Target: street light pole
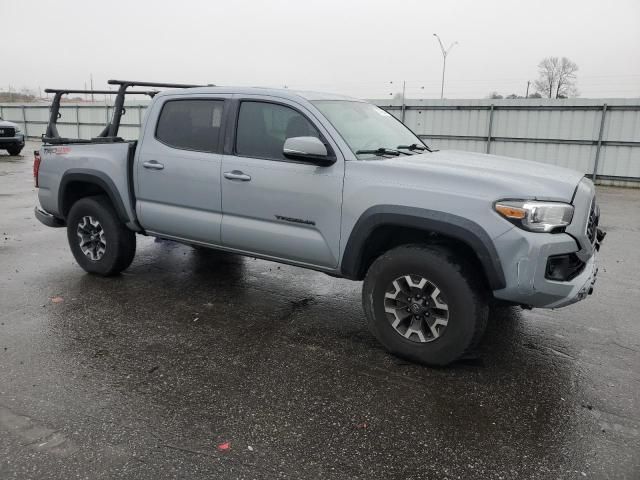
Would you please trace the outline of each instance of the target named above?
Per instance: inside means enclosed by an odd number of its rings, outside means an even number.
[[[453,42],[446,50],[443,43],[438,35],[435,33],[432,35],[437,38],[442,52],[443,58],[442,80],[441,85],[441,99],[443,99],[446,64],[446,60],[447,56],[454,46],[458,44],[458,42]]]

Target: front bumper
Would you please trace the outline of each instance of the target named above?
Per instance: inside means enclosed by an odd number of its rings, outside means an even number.
[[[34,210],[35,216],[40,222],[46,226],[56,228],[65,227],[66,223],[62,220],[56,217],[36,206]]]
[[[515,227],[494,240],[506,277],[506,288],[494,291],[495,298],[533,307],[546,308],[559,308],[579,301],[592,293],[597,274],[596,255],[605,235],[598,227],[599,213],[595,199],[595,187],[589,179],[583,179],[576,187],[573,200],[574,212],[571,224],[567,226],[564,233],[534,233]],[[572,275],[556,275],[553,269],[547,270],[549,257],[562,258],[570,257],[574,266],[584,265],[581,270],[565,270]]]
[[[4,147],[7,145],[14,145],[22,147],[24,147],[25,143],[25,138],[23,134],[19,134],[12,137],[0,137],[0,148]]]
[[[560,308],[582,300],[592,293],[598,272],[595,249],[591,255],[585,262],[585,266],[578,275],[568,281],[557,281],[546,278],[548,257],[579,252],[580,247],[574,238],[566,233],[554,234],[531,233],[515,227],[494,240],[497,250],[501,255],[507,286],[503,289],[494,291],[494,296],[499,299],[532,307],[543,308]]]
[[[597,278],[598,270],[595,253],[588,261],[581,275],[580,275],[570,282],[572,286],[570,293],[565,298],[544,306],[546,308],[559,308],[573,304],[584,299],[593,293],[595,283]],[[566,282],[554,282],[557,283],[568,283]]]

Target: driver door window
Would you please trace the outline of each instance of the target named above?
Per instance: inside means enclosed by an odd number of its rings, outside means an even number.
[[[291,108],[281,105],[263,102],[246,101],[241,103],[238,117],[236,143],[235,149],[238,156],[276,160],[287,160],[283,154],[283,148],[286,138],[309,136],[320,138],[318,131],[303,115]]]

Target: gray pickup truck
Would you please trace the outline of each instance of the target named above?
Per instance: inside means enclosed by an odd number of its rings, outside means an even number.
[[[303,267],[354,280],[363,280],[363,305],[368,326],[381,343],[392,353],[427,365],[445,365],[465,355],[482,337],[492,302],[498,301],[525,307],[558,308],[583,299],[592,292],[597,272],[595,255],[605,234],[598,228],[599,212],[593,183],[579,172],[546,164],[503,157],[458,151],[435,151],[389,113],[365,101],[335,95],[256,88],[205,87],[112,80],[119,87],[113,118],[98,137],[89,140],[60,138],[54,125],[58,115],[54,105],[44,144],[34,159],[34,174],[40,202],[34,213],[45,226],[66,227],[70,248],[79,265],[88,272],[105,276],[116,274],[131,265],[136,250],[136,233]],[[153,95],[137,142],[117,137],[127,89],[134,86],[179,87]]]

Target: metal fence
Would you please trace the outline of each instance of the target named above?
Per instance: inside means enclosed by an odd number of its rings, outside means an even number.
[[[400,119],[431,146],[441,149],[458,149],[523,158],[568,167],[582,172],[603,184],[640,187],[640,101],[624,99],[582,99],[560,100],[507,99],[501,100],[416,100],[393,104],[386,100],[373,101]]]
[[[573,168],[597,179],[598,183],[640,187],[640,99],[574,99],[568,100],[530,99],[507,100],[412,100],[394,103],[387,100],[372,101],[399,118],[430,145],[439,149],[457,149],[523,158]],[[80,138],[89,138],[98,135],[112,114],[112,108],[104,104],[80,104],[62,104],[58,126],[61,136]],[[20,124],[29,138],[38,138],[45,132],[48,116],[48,104],[0,104],[0,117]],[[126,104],[126,112],[122,120],[120,135],[129,139],[137,139],[148,101]]]
[[[57,123],[59,133],[62,137],[75,138],[91,138],[98,135],[111,118],[114,109],[109,105],[96,103],[76,104],[67,103],[60,106],[60,118]],[[40,138],[45,132],[48,121],[49,111],[49,105],[43,103],[23,105],[0,103],[0,117],[6,120],[14,122],[21,126],[26,136],[30,138]],[[120,126],[119,135],[127,139],[137,139],[139,135],[139,128],[142,124],[144,113],[149,102],[137,102],[125,105],[126,112]]]

